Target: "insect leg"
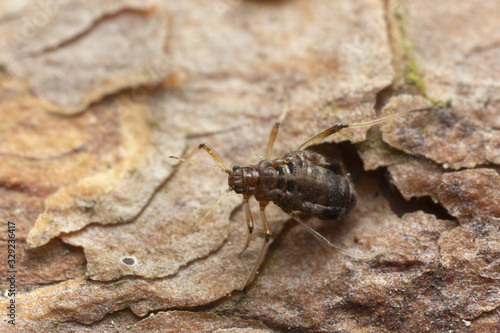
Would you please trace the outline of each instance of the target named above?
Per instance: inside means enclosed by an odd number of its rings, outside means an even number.
[[[272,152],[275,140],[277,136],[279,129],[280,124],[284,119],[289,110],[289,104],[288,100],[287,100],[284,105],[282,113],[273,127],[270,135],[266,151],[265,158],[266,160],[270,159]]]
[[[240,256],[244,253],[248,246],[251,240],[253,233],[253,226],[254,228],[253,222],[253,218],[250,209],[249,202],[249,198],[248,196],[244,196],[244,201],[246,218],[248,229],[248,234],[247,238],[246,243],[243,249],[239,254]]]
[[[410,110],[397,113],[381,118],[366,122],[362,123],[344,124],[337,124],[333,126],[313,137],[301,145],[297,150],[303,150],[315,143],[329,136],[338,132],[344,128],[350,127],[351,128],[371,126],[377,124],[396,118],[415,112],[428,111],[437,108],[442,108],[450,105],[447,103],[436,103],[431,106],[424,108]]]
[[[203,143],[199,145],[199,149],[203,149],[215,160],[217,164],[223,168],[225,170],[229,170],[229,168],[224,162],[220,155],[208,144],[204,143]]]
[[[304,223],[300,217],[294,212],[287,213],[294,219],[305,229],[315,237],[320,243],[323,246],[327,249],[339,251],[341,253],[347,256],[359,259],[368,259],[366,260],[372,259],[382,253],[386,253],[385,248],[367,255],[362,255],[343,249],[338,246],[333,244],[329,241],[323,236],[319,233]]]
[[[202,143],[195,149],[190,153],[186,155],[182,158],[174,156],[169,156],[169,158],[180,160],[184,162],[209,168],[217,170],[222,171],[229,174],[231,171],[226,165],[220,155],[209,145],[205,143]],[[194,154],[200,150],[200,149],[204,149],[216,162],[221,168],[219,168],[209,165],[201,163],[189,161],[189,160]]]
[[[258,268],[259,268],[263,261],[268,248],[271,234],[268,222],[265,213],[265,209],[269,202],[263,201],[259,202],[260,206],[260,213],[264,231],[265,238],[264,243],[262,247],[261,252],[252,272],[247,281],[242,291],[242,295],[246,294],[246,290],[249,284],[250,284],[257,273]],[[240,298],[241,300],[241,295]]]

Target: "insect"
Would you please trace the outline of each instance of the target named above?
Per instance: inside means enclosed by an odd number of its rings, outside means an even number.
[[[356,204],[357,194],[348,174],[345,174],[338,162],[328,160],[322,155],[306,148],[346,128],[353,128],[366,127],[385,122],[411,113],[427,111],[437,108],[442,108],[444,104],[436,103],[428,107],[401,112],[371,121],[360,123],[347,124],[343,123],[334,125],[303,143],[297,150],[290,152],[279,158],[270,160],[275,140],[281,123],[289,110],[286,102],[283,112],[272,129],[268,142],[264,160],[255,165],[228,167],[221,157],[209,144],[203,143],[190,154],[183,158],[172,156],[169,157],[193,164],[207,167],[227,173],[229,187],[205,216],[205,218],[227,193],[233,191],[238,194],[242,194],[248,230],[246,243],[240,255],[246,250],[252,238],[254,223],[249,204],[249,200],[253,195],[259,203],[261,220],[263,227],[265,240],[259,256],[243,289],[241,295],[245,294],[248,286],[256,275],[268,249],[271,233],[265,211],[266,207],[271,201],[293,218],[325,246],[339,251],[349,256],[359,258],[371,258],[377,255],[382,251],[366,256],[355,254],[338,247],[303,222],[297,213],[303,213],[314,216],[322,220],[337,220],[349,212]],[[194,162],[188,160],[195,152],[204,149],[220,167],[216,167]]]

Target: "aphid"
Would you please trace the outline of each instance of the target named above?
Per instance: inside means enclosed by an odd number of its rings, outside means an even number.
[[[345,124],[338,124],[331,127],[308,140],[295,151],[289,152],[279,159],[270,160],[271,155],[280,124],[286,116],[288,109],[287,104],[271,131],[264,160],[255,165],[228,167],[221,157],[210,145],[203,143],[194,151],[183,158],[169,156],[193,164],[207,167],[227,173],[229,187],[226,192],[209,211],[205,218],[227,193],[234,191],[243,196],[248,232],[246,243],[240,254],[244,252],[249,245],[253,232],[254,224],[249,204],[249,198],[253,195],[259,203],[261,220],[263,227],[265,238],[259,257],[242,291],[242,295],[246,293],[246,289],[252,281],[266,254],[271,234],[265,211],[266,206],[271,202],[277,205],[299,223],[325,246],[331,249],[335,249],[349,256],[359,258],[372,258],[382,251],[367,256],[355,254],[337,247],[302,221],[297,213],[303,213],[314,216],[322,220],[336,220],[349,212],[355,206],[357,196],[355,188],[348,175],[344,173],[339,163],[335,161],[329,161],[323,155],[306,149],[310,146],[346,128],[353,128],[370,126],[412,113],[426,111],[443,107],[443,103],[431,105],[433,106],[398,113],[371,121],[363,123]],[[199,149],[203,149],[213,158],[220,168],[186,160]]]

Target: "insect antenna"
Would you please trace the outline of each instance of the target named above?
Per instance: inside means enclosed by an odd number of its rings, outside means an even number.
[[[224,197],[233,190],[232,188],[228,188],[219,198],[213,206],[212,204],[212,206],[199,221],[197,221],[195,225],[198,230],[198,227],[212,212],[216,206],[220,204]]]

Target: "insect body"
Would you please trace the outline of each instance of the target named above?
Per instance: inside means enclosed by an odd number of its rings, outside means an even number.
[[[323,155],[306,149],[311,145],[345,128],[365,127],[377,124],[412,113],[448,106],[441,103],[425,108],[402,112],[364,123],[350,124],[337,124],[322,132],[304,143],[295,151],[286,154],[281,158],[269,160],[280,124],[285,117],[288,110],[286,104],[282,114],[272,129],[264,159],[257,164],[243,167],[235,166],[231,169],[227,167],[220,155],[206,143],[199,144],[199,149],[205,150],[213,158],[220,168],[189,161],[188,158],[198,150],[182,158],[171,156],[170,157],[193,164],[204,166],[227,173],[229,187],[226,194],[232,191],[243,195],[248,232],[246,244],[241,253],[243,253],[249,244],[253,233],[253,219],[248,202],[253,195],[259,203],[261,220],[263,225],[265,240],[258,259],[243,289],[243,295],[254,277],[265,256],[269,243],[271,233],[265,213],[265,209],[269,202],[273,202],[292,217],[324,245],[331,249],[335,249],[349,256],[359,258],[372,258],[380,252],[366,256],[355,254],[337,247],[302,221],[297,213],[303,213],[317,217],[323,220],[335,220],[349,212],[354,206],[356,202],[356,191],[348,176],[344,174],[338,162],[328,161]],[[207,214],[221,201],[223,195]]]
[[[305,150],[307,151],[296,151],[286,154],[281,158],[270,161],[265,159],[256,165],[244,167],[235,166],[228,178],[229,187],[238,193],[248,196],[254,196],[257,201],[272,202],[289,214],[296,210],[319,218],[323,220],[334,220],[349,212],[354,206],[356,202],[356,193],[353,185],[348,177],[344,175],[339,163],[327,161],[325,157],[321,154]]]

